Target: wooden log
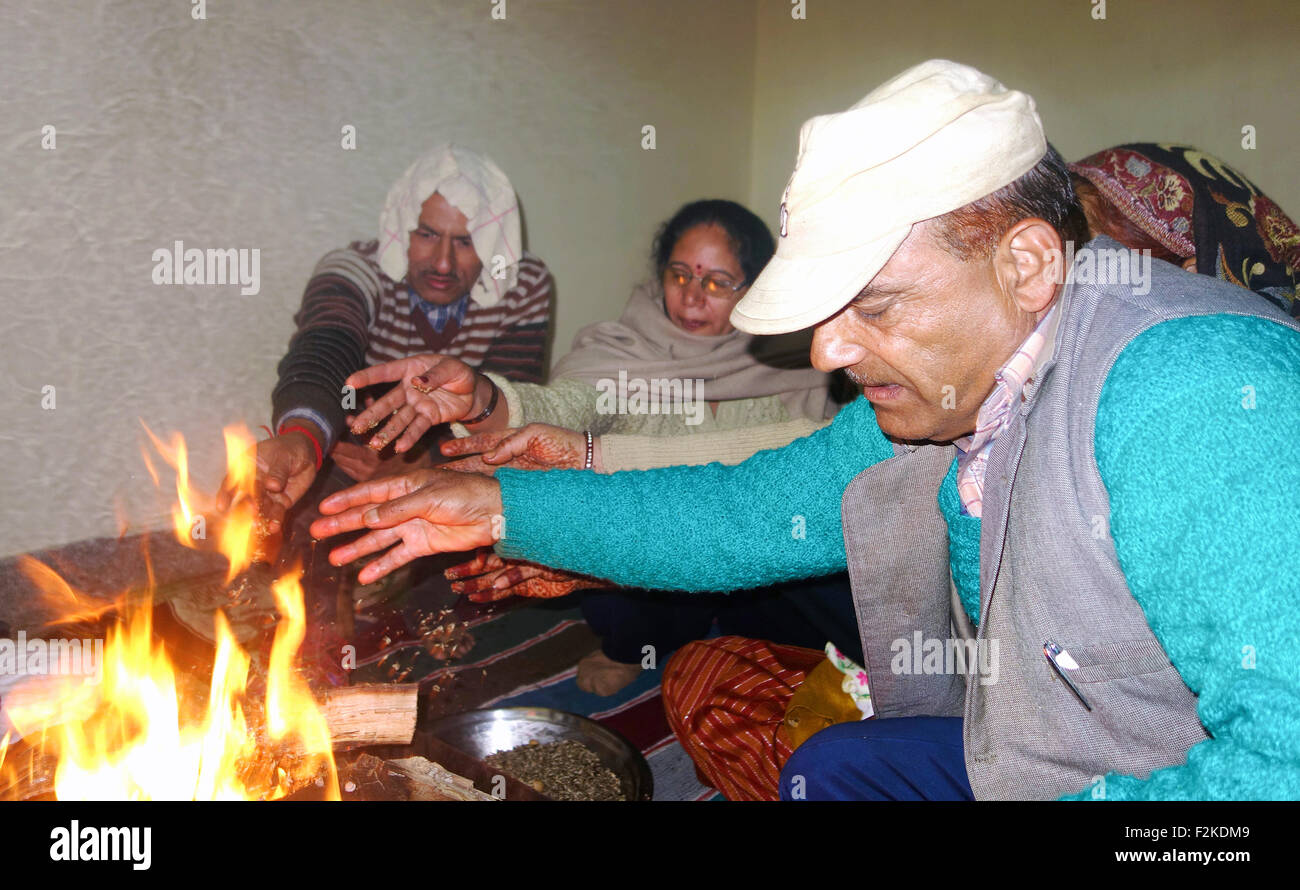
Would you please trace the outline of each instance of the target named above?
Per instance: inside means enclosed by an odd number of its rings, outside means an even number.
[[[417,755],[403,759],[386,761],[390,774],[394,771],[402,773],[411,783],[411,800],[438,800],[491,801],[497,798],[477,790],[471,780],[451,772],[437,763]]]
[[[402,801],[491,801],[497,799],[476,789],[472,781],[449,771],[438,764],[418,756],[394,760],[386,760],[363,753],[357,757],[341,777],[343,799]]]
[[[361,747],[392,744],[409,746],[414,735],[418,714],[418,684],[369,684],[333,689],[327,692],[319,703],[328,725],[335,748]]]

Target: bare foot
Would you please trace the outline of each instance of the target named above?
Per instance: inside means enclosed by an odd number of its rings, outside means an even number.
[[[642,670],[639,664],[627,664],[610,660],[602,651],[598,650],[583,658],[578,664],[576,681],[579,689],[601,696],[610,696],[618,692],[634,681],[640,675]]]

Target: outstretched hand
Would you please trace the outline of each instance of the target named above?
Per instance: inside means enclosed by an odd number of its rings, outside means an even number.
[[[341,565],[383,550],[383,554],[363,568],[358,575],[359,583],[370,584],[417,558],[443,552],[460,552],[490,545],[500,538],[504,529],[499,483],[481,476],[430,469],[369,481],[341,491],[323,500],[319,508],[324,517],[311,524],[311,534],[318,539],[356,530],[370,530],[367,534],[330,552],[330,564]]]
[[[477,433],[464,438],[450,440],[442,444],[441,449],[443,456],[463,458],[446,466],[450,469],[484,473],[491,475],[498,466],[527,470],[548,469],[583,469],[586,459],[586,439],[583,433],[545,424],[531,423],[517,430]],[[599,440],[595,440],[594,445],[598,448]]]
[[[432,426],[474,417],[476,401],[483,401],[491,394],[490,383],[471,367],[458,359],[432,354],[422,354],[362,369],[349,376],[345,382],[356,390],[385,381],[398,384],[349,421],[352,433],[360,435],[374,428],[387,418],[383,426],[369,441],[368,446],[379,451],[396,438],[394,449],[399,454],[409,451]]]
[[[553,569],[520,560],[504,559],[488,548],[477,552],[473,559],[445,570],[444,575],[450,581],[453,592],[467,596],[472,601],[481,603],[497,601],[512,596],[539,598],[556,598],[579,590],[615,587],[612,583],[604,580]]]
[[[306,492],[316,478],[317,470],[312,440],[304,433],[295,431],[261,440],[253,448],[252,457],[256,465],[255,497],[257,514],[260,518],[260,530],[265,534],[275,534],[281,530],[286,513]],[[228,473],[217,492],[216,507],[219,512],[226,513],[231,509],[239,494],[236,477]]]

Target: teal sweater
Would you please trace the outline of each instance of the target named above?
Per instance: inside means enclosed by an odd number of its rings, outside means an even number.
[[[1118,357],[1101,392],[1094,441],[1097,465],[1111,500],[1110,530],[1129,587],[1185,684],[1198,696],[1198,716],[1212,738],[1193,747],[1185,764],[1155,771],[1145,780],[1114,774],[1105,777],[1104,799],[1300,799],[1300,570],[1294,525],[1300,514],[1300,335],[1264,319],[1213,316],[1165,321],[1136,338]],[[738,589],[841,571],[846,565],[839,512],[842,492],[863,468],[893,455],[868,403],[861,398],[844,409],[830,426],[779,450],[762,452],[737,466],[680,467],[602,476],[580,472],[527,473],[499,470],[506,523],[501,553],[643,587],[705,591]],[[979,520],[960,514],[953,466],[937,494],[948,525],[953,574],[967,612],[978,618]],[[1074,797],[1097,797],[1091,785]]]

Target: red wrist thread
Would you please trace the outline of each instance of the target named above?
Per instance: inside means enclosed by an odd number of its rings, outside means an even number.
[[[299,424],[280,428],[279,434],[282,435],[295,431],[299,431],[308,437],[312,444],[315,452],[316,464],[316,469],[320,470],[323,465],[323,452],[322,447],[310,430]]]

